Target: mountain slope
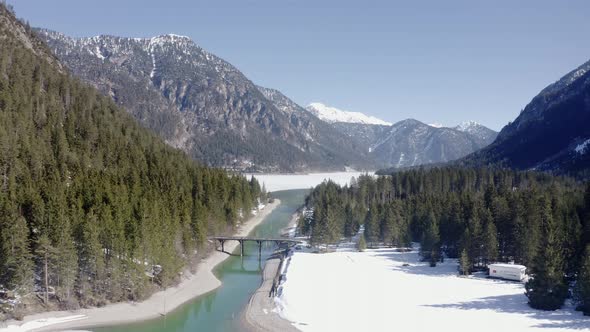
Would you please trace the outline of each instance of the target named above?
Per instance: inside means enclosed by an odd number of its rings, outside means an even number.
[[[381,162],[396,168],[413,166],[436,163],[442,163],[460,158],[481,148],[484,146],[479,138],[473,136],[469,133],[451,128],[436,128],[425,124],[416,120],[408,119],[399,122],[391,126],[371,147],[372,154]]]
[[[583,144],[590,138],[590,60],[541,91],[524,109],[514,121],[503,128],[495,142],[485,149],[465,158],[461,163],[469,165],[481,165],[496,164],[506,167],[521,169],[535,169],[549,171],[560,174],[587,175],[590,167],[590,154]]]
[[[266,98],[257,87],[232,65],[199,47],[190,38],[174,35],[165,35],[146,39],[103,36],[75,39],[49,30],[38,30],[40,36],[46,40],[50,47],[74,74],[96,86],[103,94],[110,95],[117,103],[126,107],[142,124],[158,133],[171,145],[182,149],[195,158],[209,165],[253,171],[295,171],[315,169],[342,169],[345,165],[358,166],[357,161],[363,161],[362,156],[351,154],[332,155],[331,151],[338,151],[342,144],[335,146],[323,146],[324,142],[316,136],[309,120],[303,115],[281,111],[274,103]]]
[[[322,120],[329,123],[352,123],[376,125],[381,125],[388,126],[392,124],[372,116],[368,116],[364,114],[359,112],[355,112],[343,111],[336,108],[327,106],[321,103],[312,103],[305,108],[317,117]]]
[[[261,195],[258,183],[220,170],[202,167],[143,127],[109,98],[103,96],[95,89],[68,74],[40,40],[0,2],[0,154],[0,283],[3,295],[0,316],[14,314],[15,305],[26,310],[76,309],[82,306],[104,305],[109,302],[139,300],[158,288],[170,285],[189,262],[196,258],[196,251],[207,245],[206,235],[229,231],[238,225],[240,212],[247,216]]]
[[[303,134],[317,143],[316,150],[318,154],[328,161],[334,164],[340,164],[365,169],[375,168],[375,164],[364,145],[353,137],[348,137],[328,123],[321,120],[304,108],[297,104],[277,90],[258,86],[258,88],[267,99],[271,101],[278,110],[289,116],[291,123]]]
[[[488,128],[476,122],[472,121],[466,121],[453,128],[454,129],[467,133],[474,139],[478,141],[478,145],[482,147],[486,146],[492,143],[498,136],[498,132]]]
[[[346,112],[318,103],[312,103],[307,108],[311,113],[346,136],[348,142],[353,142],[369,153],[370,158],[375,160],[376,165],[383,167],[392,167],[396,168],[448,162],[463,157],[488,145],[496,139],[497,133],[490,129],[473,121],[465,122],[453,128],[448,128],[440,126],[427,125],[416,120],[410,119],[398,122],[392,125],[384,121],[355,112]]]

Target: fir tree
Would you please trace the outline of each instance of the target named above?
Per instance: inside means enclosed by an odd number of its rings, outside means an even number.
[[[366,250],[367,247],[365,239],[364,234],[361,234],[358,241],[357,246],[358,251],[362,252]]]
[[[548,310],[555,310],[561,308],[565,300],[568,291],[564,276],[564,264],[562,256],[558,226],[554,220],[551,211],[551,203],[546,198],[543,203],[542,220],[542,240],[539,248],[539,252],[536,256],[532,279],[527,282],[525,287],[530,306],[537,309]]]
[[[461,252],[460,261],[459,260],[460,266],[460,271],[462,275],[469,275],[471,271],[471,267],[472,265],[470,259],[468,255],[468,251],[464,248]]]
[[[576,284],[574,291],[574,297],[577,301],[578,305],[577,309],[581,311],[586,315],[590,316],[590,244],[586,248],[586,249]]]

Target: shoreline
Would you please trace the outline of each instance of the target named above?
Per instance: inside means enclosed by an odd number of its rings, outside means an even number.
[[[213,269],[231,256],[218,251],[213,251],[204,259],[197,264],[195,273],[188,273],[188,277],[183,279],[177,286],[171,287],[153,294],[146,300],[138,303],[124,302],[110,304],[104,307],[83,309],[72,311],[56,311],[39,313],[27,316],[21,321],[9,320],[0,325],[0,332],[25,331],[50,331],[68,329],[77,329],[110,326],[145,321],[161,317],[200,296],[210,292],[222,285],[221,281],[214,275]],[[259,213],[240,225],[234,236],[247,236],[257,226],[280,204],[280,200],[275,198],[273,203],[268,203]],[[238,246],[238,241],[231,241],[225,245],[226,251],[233,252]]]
[[[276,331],[295,332],[299,331],[292,322],[284,318],[279,314],[276,299],[279,295],[269,296],[272,289],[274,280],[281,267],[281,259],[277,257],[271,257],[266,262],[264,268],[260,287],[252,294],[247,305],[242,311],[240,319],[241,324],[245,331],[254,332],[269,332]],[[297,212],[292,215],[287,226],[280,231],[281,234],[289,234],[289,237],[294,237],[299,213]],[[291,257],[284,257],[283,263],[288,262]]]
[[[267,260],[263,271],[261,286],[252,295],[248,303],[240,315],[241,326],[245,331],[254,332],[270,332],[274,331],[295,332],[299,331],[290,322],[282,318],[276,311],[275,296],[269,296],[272,289],[275,278],[281,265],[281,258],[277,257],[272,257]]]

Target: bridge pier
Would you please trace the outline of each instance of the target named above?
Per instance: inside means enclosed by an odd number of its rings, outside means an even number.
[[[243,257],[244,255],[244,240],[239,240],[240,246],[240,256]]]
[[[259,258],[259,262],[261,258],[262,245],[262,241],[258,240],[256,241],[258,245]]]
[[[221,248],[221,252],[225,252],[224,248],[224,244],[225,240],[221,240],[220,238],[219,242],[220,240]]]

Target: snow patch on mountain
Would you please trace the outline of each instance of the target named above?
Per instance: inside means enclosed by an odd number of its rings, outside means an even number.
[[[393,124],[377,118],[372,116],[369,116],[359,112],[355,112],[345,111],[332,107],[327,106],[321,103],[311,103],[305,108],[320,119],[327,122],[332,123],[340,122],[349,123],[353,123],[368,124],[390,126]]]
[[[472,121],[464,121],[454,128],[456,129],[463,132],[472,132],[472,131],[480,126],[481,126],[478,122]]]
[[[583,154],[582,155],[588,152],[590,145],[590,139],[587,139],[587,140],[580,144],[576,146],[574,150],[579,154]]]
[[[440,128],[444,127],[444,125],[440,123],[430,123],[432,124],[427,124],[430,126],[436,128]]]

